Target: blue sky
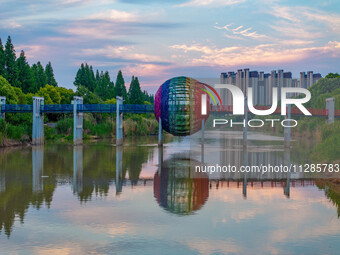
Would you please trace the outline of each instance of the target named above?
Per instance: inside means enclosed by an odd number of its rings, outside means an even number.
[[[340,60],[340,6],[337,0],[316,1],[234,0],[186,0],[164,1],[148,0],[144,1],[130,0],[52,0],[48,1],[2,0],[0,4],[0,36],[4,42],[10,34],[17,52],[24,50],[31,64],[39,60],[45,65],[48,61],[52,62],[57,80],[60,86],[73,88],[74,75],[82,62],[86,62],[101,70],[108,70],[114,81],[120,68],[128,84],[132,75],[138,75],[143,88],[153,92],[166,80],[174,76],[184,75],[194,77],[205,77],[218,78],[221,72],[230,71],[248,67],[253,70],[262,70],[268,72],[275,69],[283,69],[293,72],[293,76],[297,77],[299,72],[312,70],[325,75],[329,72],[339,72]]]

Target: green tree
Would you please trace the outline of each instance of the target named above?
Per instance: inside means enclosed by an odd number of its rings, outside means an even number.
[[[40,88],[37,94],[38,96],[43,97],[44,97],[44,104],[60,104],[61,100],[61,98],[60,94],[54,86],[50,85],[47,84],[45,87]]]
[[[337,73],[331,73],[327,74],[325,78],[327,79],[334,78],[340,78],[340,75]]]
[[[58,85],[56,81],[54,76],[54,72],[52,67],[51,62],[48,62],[48,63],[45,68],[45,73],[47,80],[47,84],[49,84],[55,87],[59,86]]]
[[[78,86],[77,90],[75,94],[76,96],[80,96],[83,97],[84,101],[84,104],[99,104],[104,102],[101,99],[101,98],[84,86]]]
[[[3,45],[0,37],[0,75],[5,76],[5,55]]]
[[[56,87],[56,89],[59,93],[61,98],[60,104],[71,104],[71,102],[75,94],[73,90],[71,89],[67,89],[63,87]]]
[[[144,102],[144,97],[140,87],[140,85],[137,77],[132,76],[131,82],[129,90],[129,95],[128,93],[129,99],[129,103],[132,104],[143,104]]]
[[[121,96],[126,102],[128,99],[127,92],[123,76],[121,70],[119,70],[116,81],[115,86],[114,92],[115,96]]]
[[[39,60],[37,63],[38,64],[33,64],[32,68],[31,68],[34,79],[35,86],[34,91],[35,92],[46,85],[47,83],[47,78],[43,67],[40,62]]]
[[[102,70],[99,76],[99,72],[97,69],[96,77],[96,81],[97,83],[96,88],[94,92],[102,99],[104,100],[109,99],[114,97],[114,83],[111,81],[108,70],[104,73]]]
[[[19,102],[19,95],[15,92],[17,92],[14,88],[14,87],[10,85],[8,81],[2,76],[0,74],[0,95],[6,97],[6,103],[9,104],[18,104]]]
[[[6,98],[6,103],[9,104],[25,104],[27,103],[25,94],[22,92],[20,88],[15,87],[11,86],[7,80],[3,77],[0,74],[0,95],[5,96]],[[14,114],[9,113],[7,114],[6,115],[6,121],[12,124],[12,125],[24,127],[28,130],[30,129],[32,119],[32,115],[28,113],[24,113]],[[26,132],[29,133],[31,132]]]
[[[94,74],[92,66],[89,66],[86,62],[84,66],[83,62],[78,70],[75,79],[74,84],[77,88],[79,86],[83,86],[85,87],[93,93],[97,85],[96,80],[96,78]]]
[[[24,93],[33,92],[35,92],[34,78],[33,77],[31,69],[28,63],[27,62],[24,51],[21,51],[20,56],[17,60],[18,74],[18,78],[20,85],[20,87]]]
[[[5,46],[5,74],[4,72],[6,80],[13,86],[17,87],[21,85],[19,84],[18,83],[18,69],[16,63],[16,56],[14,47],[12,43],[11,38],[9,35]]]
[[[144,101],[151,103],[149,104],[154,104],[154,95],[150,94],[150,96],[147,91],[145,91],[144,89],[143,94]]]

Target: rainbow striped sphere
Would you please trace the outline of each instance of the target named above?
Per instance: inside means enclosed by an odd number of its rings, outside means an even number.
[[[207,107],[207,115],[201,115],[201,107],[202,94],[206,94],[207,104],[205,105],[209,106],[210,100],[209,96],[205,91],[205,85],[192,78],[182,76],[170,79],[163,83],[158,90],[155,96],[155,102],[154,106],[155,110],[155,116],[157,120],[161,119],[162,129],[175,136],[185,136],[190,135],[200,130],[202,125],[202,118],[206,121],[209,116],[209,107]]]

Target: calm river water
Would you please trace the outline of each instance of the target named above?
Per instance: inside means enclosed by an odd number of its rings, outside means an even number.
[[[162,151],[157,146],[157,137],[148,137],[126,140],[123,148],[118,148],[108,140],[76,147],[69,145],[46,145],[42,147],[12,148],[0,149],[0,254],[220,254],[340,254],[340,189],[300,175],[275,174],[271,175],[250,175],[219,173],[211,174],[194,172],[194,165],[203,164],[240,165],[279,164],[308,162],[309,149],[314,145],[297,143],[289,150],[283,149],[281,137],[249,133],[249,147],[245,152],[242,146],[241,132],[207,132],[204,147],[199,143],[199,137],[185,138],[168,138]]]

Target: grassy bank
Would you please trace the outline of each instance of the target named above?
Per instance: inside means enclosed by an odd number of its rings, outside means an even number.
[[[84,140],[108,138],[114,138],[116,133],[115,115],[107,115],[102,116],[90,114],[84,114],[84,121],[83,125],[84,131]],[[124,136],[128,137],[150,135],[154,135],[158,133],[158,123],[152,114],[130,115],[126,114],[124,117],[123,128]],[[21,125],[15,126],[0,118],[0,146],[4,147],[17,145],[30,144],[32,130],[31,126]],[[44,124],[45,143],[53,142],[56,143],[72,142],[73,138],[73,119],[71,115],[63,118],[56,122],[54,129]]]

